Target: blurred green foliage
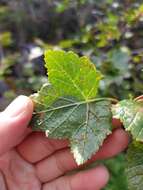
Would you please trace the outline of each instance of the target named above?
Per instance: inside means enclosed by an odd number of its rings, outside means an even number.
[[[119,99],[127,98],[132,95],[134,97],[143,94],[143,4],[142,0],[126,0],[122,1],[118,0],[58,0],[26,0],[17,1],[1,0],[0,3],[0,109],[2,110],[13,98],[19,94],[24,94],[28,95],[38,90],[42,83],[44,83],[47,79],[43,65],[43,59],[42,54],[45,49],[50,49],[55,48],[75,51],[77,54],[89,56],[98,69],[104,74],[104,78],[100,84],[99,96],[110,96]],[[112,190],[127,189],[125,181],[124,170],[124,154],[114,159],[105,162],[112,174],[112,177],[106,190]]]
[[[10,32],[3,32],[5,33],[1,33],[0,36],[0,43],[2,47],[7,47],[11,45],[12,43],[12,37]]]
[[[116,157],[112,159],[107,160],[103,162],[108,168],[111,175],[110,180],[106,188],[103,189],[105,190],[128,190],[127,185],[127,181],[126,176],[124,172],[125,166],[125,158],[123,154],[121,154]]]

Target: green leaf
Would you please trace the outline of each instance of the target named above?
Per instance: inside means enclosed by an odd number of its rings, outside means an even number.
[[[138,141],[143,141],[143,102],[138,102],[134,100],[125,100],[121,101],[116,105],[112,107],[112,109],[113,117],[114,117],[121,120],[122,121],[124,126],[127,131],[130,131],[134,139]]]
[[[107,135],[111,133],[110,129],[111,125],[111,118],[110,103],[107,101],[98,101],[100,102],[95,102],[87,104],[86,105],[86,112],[83,113],[84,119],[77,129],[75,130],[74,130],[72,135],[71,138],[71,149],[78,164],[84,163],[84,162],[90,158],[93,153],[97,152],[97,151],[102,144]]]
[[[4,32],[0,34],[0,43],[2,46],[7,47],[11,45],[12,43],[12,34],[8,31],[9,32]]]
[[[95,97],[96,96],[99,83],[102,77],[101,73],[97,71],[94,65],[90,61],[87,57],[83,56],[84,57],[77,57],[79,56],[72,52],[58,51],[54,51],[50,50],[45,53],[45,60],[48,71],[49,80],[50,82],[58,92],[60,96],[74,96],[80,99],[81,100],[87,100]]]
[[[114,49],[108,53],[108,58],[109,62],[111,62],[113,66],[113,68],[118,70],[120,74],[124,75],[123,76],[127,73],[128,73],[129,69],[129,65],[130,55],[129,50],[124,47],[123,49],[123,47],[119,49]]]
[[[130,145],[126,156],[127,160],[126,169],[126,173],[128,181],[128,189],[131,190],[142,190],[143,188],[143,144],[139,142],[134,141],[134,142],[130,143],[132,144]]]
[[[35,104],[35,111],[33,116],[32,121],[33,130],[39,131],[45,131],[47,136],[50,138],[61,139],[70,139],[71,149],[78,164],[82,164],[91,157],[93,153],[97,152],[99,148],[102,144],[107,135],[111,133],[110,129],[111,127],[111,109],[110,101],[107,100],[95,99],[97,92],[99,82],[102,76],[96,69],[87,57],[79,57],[72,52],[56,51],[52,51],[50,50],[45,53],[46,66],[48,70],[49,84],[45,84],[38,93],[31,96]]]

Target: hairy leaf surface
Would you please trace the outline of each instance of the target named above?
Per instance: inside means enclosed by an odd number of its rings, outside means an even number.
[[[51,138],[66,139],[70,139],[71,149],[78,164],[82,164],[88,159],[97,151],[102,144],[107,135],[110,134],[111,124],[111,106],[109,100],[103,100],[95,99],[97,93],[99,81],[103,76],[96,70],[95,66],[91,63],[87,57],[79,57],[72,52],[56,51],[52,51],[50,50],[45,53],[46,66],[48,70],[49,84],[45,84],[38,93],[31,96],[35,104],[35,111],[32,120],[33,130],[41,131],[45,131],[47,136]]]
[[[113,114],[114,117],[121,120],[123,123],[126,130],[131,132],[132,135],[134,139],[136,139],[138,141],[143,141],[143,102],[138,102],[134,100],[122,100],[124,101],[120,101],[117,105],[113,106],[112,110]]]
[[[133,141],[130,145],[126,156],[127,158],[127,162],[126,171],[128,182],[128,189],[131,190],[142,190],[143,188],[143,144],[139,142]]]

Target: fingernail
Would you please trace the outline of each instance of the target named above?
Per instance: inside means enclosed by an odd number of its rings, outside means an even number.
[[[29,98],[25,96],[21,95],[19,96],[6,108],[4,112],[7,116],[11,117],[15,117],[19,115],[24,114],[28,108],[29,102]]]

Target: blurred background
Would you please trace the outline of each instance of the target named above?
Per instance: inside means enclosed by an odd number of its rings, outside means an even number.
[[[105,77],[100,84],[99,94],[102,96],[110,96],[119,99],[131,97],[135,97],[143,93],[143,5],[142,0],[73,0],[0,0],[0,110],[3,110],[13,98],[20,94],[30,95],[32,93],[37,91],[43,83],[47,81],[46,72],[44,68],[43,55],[44,50],[54,48],[74,51],[80,55],[85,55],[89,56],[98,69],[103,73]],[[111,180],[105,190],[127,190],[126,177],[124,172],[125,158],[123,153],[115,158],[105,162],[111,173]]]

